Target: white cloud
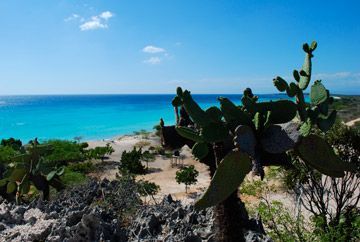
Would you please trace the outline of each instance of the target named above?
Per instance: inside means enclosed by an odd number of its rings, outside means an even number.
[[[65,22],[68,22],[79,18],[80,16],[77,14],[72,14],[72,15],[64,19]]]
[[[103,29],[108,28],[108,25],[106,23],[102,23],[99,17],[95,16],[94,16],[90,19],[92,20],[87,21],[79,26],[80,30],[83,31],[99,29]]]
[[[316,79],[334,80],[343,79],[359,79],[360,77],[360,73],[344,72],[337,72],[335,73],[323,73],[315,74],[314,77]]]
[[[162,48],[150,45],[146,46],[142,49],[143,52],[148,53],[154,54],[155,53],[159,53],[166,52],[166,50]]]
[[[109,11],[104,11],[106,12],[102,12],[99,16],[99,17],[104,19],[107,20],[113,17],[113,13],[112,13]]]
[[[104,29],[108,28],[108,23],[107,25],[108,20],[114,16],[114,14],[109,11],[106,11],[99,14],[100,15],[92,16],[90,20],[86,21],[79,26],[80,30],[83,31],[93,30],[100,29]]]
[[[161,58],[157,57],[150,57],[150,58],[144,61],[144,63],[151,64],[153,65],[161,63]]]

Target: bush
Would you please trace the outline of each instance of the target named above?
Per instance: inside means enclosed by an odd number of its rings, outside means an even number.
[[[192,185],[197,183],[197,177],[199,174],[199,173],[192,164],[191,166],[185,167],[180,168],[180,170],[176,172],[176,180],[178,184],[183,183],[185,184],[186,192],[187,193],[188,186]]]
[[[157,194],[159,192],[160,188],[160,186],[155,183],[143,180],[141,180],[137,182],[137,189],[140,195],[141,196],[145,197],[150,196],[155,200],[153,196]]]
[[[82,184],[88,181],[88,178],[83,174],[72,170],[68,167],[66,167],[61,179],[65,186],[69,187],[77,185]]]
[[[345,172],[345,176],[340,178],[334,178],[320,174],[317,170],[311,168],[302,162],[302,160],[293,158],[294,169],[285,172],[285,177],[286,185],[300,197],[302,204],[306,210],[310,212],[315,226],[316,227],[314,231],[322,241],[350,241],[354,238],[360,239],[360,226],[358,218],[359,214],[358,208],[359,200],[360,177],[358,173]],[[360,135],[359,131],[350,128],[338,122],[324,137],[333,147],[336,151],[338,155],[343,161],[360,165]]]
[[[101,159],[101,161],[104,161],[106,155],[110,155],[115,151],[109,143],[104,147],[96,147],[92,149],[88,150],[88,159]]]
[[[142,152],[141,148],[138,150],[134,147],[132,151],[129,152],[125,151],[122,154],[119,169],[121,173],[141,174],[145,174],[145,166],[142,165],[141,160],[142,156]]]
[[[148,169],[148,163],[150,162],[154,162],[155,160],[155,156],[154,154],[149,152],[150,151],[146,151],[142,153],[142,157],[141,159],[146,162],[146,169]]]
[[[80,163],[72,163],[68,165],[68,167],[71,171],[80,173],[85,174],[87,174],[93,172],[95,169],[95,167],[93,163],[91,162],[82,162]]]
[[[0,146],[0,163],[6,164],[10,162],[11,158],[20,153],[18,152],[11,147],[13,146]]]
[[[18,139],[11,138],[7,139],[2,139],[0,145],[2,146],[6,146],[10,147],[15,150],[18,151],[19,151],[22,146],[22,142]]]
[[[86,158],[86,152],[85,148],[87,147],[87,143],[77,143],[73,141],[61,140],[49,140],[45,142],[44,143],[52,146],[53,150],[53,152],[45,157],[45,159],[49,162],[56,162],[64,164],[66,164],[69,162],[75,162],[84,161]]]
[[[275,241],[310,241],[314,239],[314,236],[309,229],[310,225],[306,223],[303,216],[293,216],[285,206],[279,201],[273,201],[269,202],[267,199],[263,199],[255,209],[250,209],[251,213],[255,213],[252,215],[256,215],[260,216],[267,233]]]

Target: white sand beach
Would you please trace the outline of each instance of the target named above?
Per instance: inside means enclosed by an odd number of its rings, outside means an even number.
[[[172,166],[170,158],[163,156],[157,155],[154,162],[149,162],[149,173],[144,175],[137,176],[137,179],[142,179],[153,182],[160,186],[160,192],[155,197],[156,201],[162,199],[164,195],[171,194],[174,199],[182,200],[183,203],[187,203],[191,202],[209,185],[210,179],[208,172],[207,167],[193,158],[190,148],[184,146],[181,151],[181,155],[183,158],[183,165],[194,165],[195,169],[199,171],[199,175],[197,178],[198,182],[194,185],[190,186],[187,193],[185,193],[185,184],[178,184],[175,179],[176,173],[180,166]],[[145,138],[140,135],[129,135],[117,137],[108,140],[88,141],[90,149],[97,146],[104,146],[108,143],[113,147],[114,151],[107,161],[105,161],[106,165],[95,173],[90,175],[101,179],[105,178],[109,180],[115,179],[118,172],[118,168],[117,164],[120,160],[123,151],[131,151],[133,147],[142,143],[147,145],[142,149],[145,150],[151,146],[160,146],[160,138],[152,134],[150,136]]]

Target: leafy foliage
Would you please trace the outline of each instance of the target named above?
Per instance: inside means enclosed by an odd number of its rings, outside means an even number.
[[[102,159],[100,160],[104,161],[106,155],[110,155],[115,151],[109,143],[104,147],[96,147],[87,151],[89,160],[90,159]]]
[[[155,202],[154,194],[155,196],[160,190],[160,186],[155,183],[144,180],[140,180],[136,182],[137,186],[137,190],[140,196],[144,197],[145,198],[149,196],[151,196]],[[145,201],[146,203],[146,200]]]
[[[176,180],[178,184],[183,183],[185,184],[186,192],[187,193],[188,186],[192,185],[197,183],[197,177],[199,174],[199,173],[195,168],[193,165],[189,166],[180,168],[180,170],[176,172]]]
[[[52,165],[58,165],[56,163],[60,163],[64,165],[68,163],[69,162],[77,162],[84,161],[87,157],[87,153],[86,149],[89,145],[86,143],[78,143],[73,141],[61,140],[49,140],[43,143],[46,145],[50,145],[54,151],[47,155],[46,156],[46,162],[53,162],[54,164]]]
[[[355,241],[360,238],[360,226],[358,218],[360,214],[358,207],[360,199],[359,193],[360,185],[360,178],[358,173],[350,172],[345,172],[344,176],[340,178],[332,177],[324,175],[313,169],[295,156],[293,159],[294,168],[285,172],[285,180],[288,187],[296,193],[300,198],[305,209],[312,214],[312,220],[315,226],[314,233],[319,237],[321,241],[351,241],[352,238]],[[348,127],[338,122],[327,134],[322,136],[334,147],[341,161],[347,164],[352,164],[356,167],[360,167],[360,148],[359,144],[360,138],[360,133],[356,130]]]
[[[14,150],[16,151],[20,151],[21,146],[22,148],[22,144],[21,140],[12,138],[8,138],[10,139],[2,139],[0,145],[4,147],[10,147]]]
[[[295,216],[288,211],[282,202],[275,200],[270,202],[266,199],[263,199],[255,209],[253,209],[261,218],[263,223],[267,230],[268,235],[275,241],[310,241],[315,239],[315,235],[312,234],[311,229],[311,225],[306,222],[303,216]]]
[[[72,163],[67,166],[69,170],[70,170],[74,172],[82,173],[83,174],[87,174],[92,172],[96,169],[93,163],[89,161],[88,162]]]
[[[148,169],[149,168],[148,163],[150,162],[154,162],[155,160],[155,154],[150,152],[151,151],[146,150],[148,151],[144,151],[142,154],[142,155],[141,159],[146,162],[146,169]]]
[[[143,166],[141,162],[142,156],[142,148],[138,149],[138,150],[134,147],[132,151],[129,152],[125,151],[122,154],[119,169],[121,173],[141,174],[145,174],[146,170],[145,171],[145,166]]]
[[[0,149],[0,163],[5,164],[9,164],[7,163],[11,162],[11,158],[12,158],[17,155],[21,153],[20,152],[13,149],[13,147],[9,146],[2,146],[1,144]]]
[[[86,183],[89,179],[87,178],[85,174],[77,171],[72,170],[70,167],[65,167],[64,173],[61,177],[62,182],[63,182],[66,187],[71,187]]]

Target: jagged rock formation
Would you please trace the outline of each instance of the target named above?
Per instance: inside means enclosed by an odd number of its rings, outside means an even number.
[[[131,182],[104,180],[100,182],[92,181],[82,186],[61,193],[58,198],[48,202],[37,200],[29,204],[17,206],[13,203],[8,203],[0,197],[0,241],[41,241],[64,242],[93,241],[176,241],[197,242],[214,241],[214,217],[212,208],[200,211],[195,211],[192,205],[182,205],[180,201],[174,201],[170,195],[164,197],[163,201],[156,205],[141,205],[139,198]],[[247,241],[271,241],[259,232],[247,231],[246,235]],[[138,209],[133,219],[125,218],[128,209],[133,209]],[[109,199],[109,203],[103,203],[104,198]]]

